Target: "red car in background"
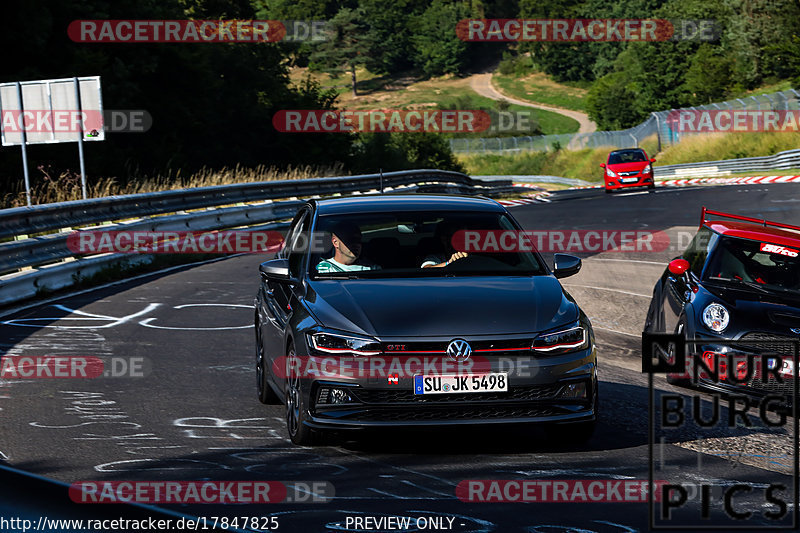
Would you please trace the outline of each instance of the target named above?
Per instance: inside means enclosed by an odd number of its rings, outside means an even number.
[[[652,164],[656,159],[649,159],[643,148],[623,149],[610,152],[606,163],[600,165],[604,170],[604,181],[606,194],[616,190],[629,187],[647,187],[651,189],[655,187],[651,162]]]

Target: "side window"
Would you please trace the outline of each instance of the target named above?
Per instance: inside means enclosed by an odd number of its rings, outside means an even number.
[[[705,227],[701,227],[683,254],[682,257],[689,262],[691,272],[698,277],[700,277],[704,266],[708,257],[708,255],[717,239],[718,235]]]
[[[287,236],[287,241],[285,250],[286,256],[289,261],[289,268],[291,276],[298,276],[304,255],[308,249],[310,217],[309,211],[305,210],[301,215],[297,223]]]

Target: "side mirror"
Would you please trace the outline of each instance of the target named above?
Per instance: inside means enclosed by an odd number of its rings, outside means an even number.
[[[602,168],[605,168],[606,166],[606,164],[605,163],[601,163],[599,166]]]
[[[259,269],[262,276],[267,279],[278,282],[289,282],[293,280],[290,276],[288,259],[273,259],[260,264]]]
[[[681,258],[672,260],[669,264],[668,267],[669,272],[677,276],[683,276],[689,269],[690,265],[688,261]]]
[[[554,267],[553,272],[556,278],[560,279],[571,276],[578,273],[581,270],[582,262],[580,258],[566,254],[556,253],[554,256]]]
[[[656,159],[655,158],[651,158],[649,161],[652,163],[656,162]]]

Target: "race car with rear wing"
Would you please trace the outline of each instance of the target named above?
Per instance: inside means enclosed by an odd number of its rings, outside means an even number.
[[[702,387],[762,396],[767,394],[792,395],[795,351],[800,340],[800,227],[782,223],[708,210],[704,206],[698,231],[682,255],[672,260],[655,286],[644,329],[648,333],[672,333],[684,335],[687,341],[685,372],[668,374],[668,381],[677,384],[693,383]],[[674,347],[666,353],[668,362],[674,355]]]

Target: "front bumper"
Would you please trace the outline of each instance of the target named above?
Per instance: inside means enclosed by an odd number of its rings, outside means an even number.
[[[487,359],[484,366],[476,371],[508,372],[508,391],[426,395],[415,395],[413,388],[413,376],[402,375],[395,384],[389,384],[386,378],[320,379],[307,384],[308,426],[315,428],[357,429],[387,427],[420,427],[466,425],[535,423],[569,423],[595,420],[597,416],[597,392],[596,355],[594,346],[582,351],[553,357],[531,358]],[[353,401],[340,405],[328,405],[319,402],[321,391],[336,388],[345,389]],[[570,397],[569,385],[584,383],[586,393],[579,398]],[[508,367],[509,361],[519,366],[512,369]]]
[[[793,348],[777,337],[770,343],[748,341],[743,339],[723,344],[715,343],[713,339],[704,339],[697,343],[693,349],[687,349],[687,371],[682,374],[670,374],[676,378],[695,381],[695,358],[702,358],[708,368],[718,370],[718,376],[710,374],[698,366],[696,384],[704,388],[724,393],[738,393],[761,398],[768,395],[778,395],[788,398],[797,397],[799,391],[795,390],[793,374],[782,371],[779,366],[788,365],[793,367]],[[692,351],[696,356],[690,356]]]
[[[611,178],[607,176],[604,177],[605,187],[608,190],[613,190],[636,187],[649,187],[654,185],[654,180],[652,174],[647,174],[645,175],[640,175],[624,177],[623,179],[635,179],[635,181],[625,182],[621,182],[619,177],[615,178]]]

